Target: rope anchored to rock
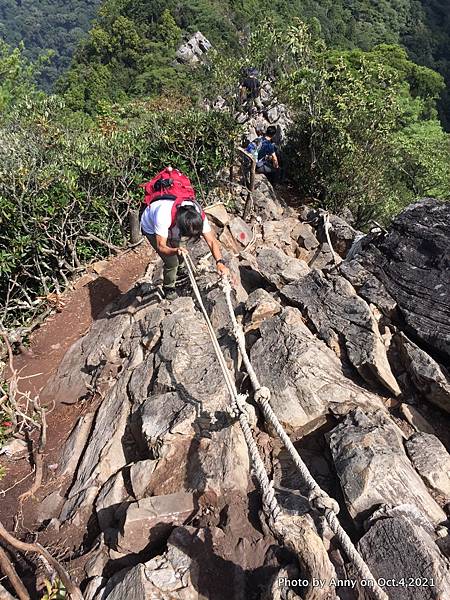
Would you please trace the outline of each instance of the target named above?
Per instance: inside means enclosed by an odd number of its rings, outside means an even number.
[[[184,258],[187,271],[193,291],[208,328],[211,340],[229,392],[232,400],[232,408],[234,413],[238,418],[249,452],[255,474],[262,491],[264,512],[275,522],[281,510],[275,496],[275,492],[272,484],[267,474],[264,463],[261,457],[252,433],[246,406],[247,395],[239,394],[236,388],[235,382],[227,366],[226,361],[205,307],[194,275],[195,267],[190,256],[185,253]]]
[[[262,410],[265,418],[273,427],[287,449],[309,490],[309,500],[312,506],[322,513],[348,557],[355,566],[361,579],[373,582],[371,590],[376,600],[389,600],[387,594],[378,586],[367,565],[340,524],[336,516],[339,511],[339,504],[321,488],[312,476],[270,406],[271,391],[266,387],[261,386],[246,351],[245,336],[242,328],[237,321],[231,299],[231,285],[228,279],[224,279],[223,286],[234,334],[255,393],[255,398]],[[192,289],[205,320],[211,340],[226,382],[232,401],[232,409],[237,415],[248,449],[255,476],[261,489],[264,513],[268,516],[269,525],[276,535],[290,547],[298,551],[298,544],[293,543],[291,533],[285,523],[285,519],[276,498],[274,489],[268,475],[252,432],[246,404],[247,396],[238,393],[234,380],[227,366],[226,361],[205,307],[202,300],[200,291],[194,276],[195,266],[189,254],[184,254],[185,262]],[[304,557],[299,561],[305,563]]]
[[[265,419],[271,424],[287,450],[309,491],[308,498],[312,506],[322,513],[331,529],[334,533],[345,552],[354,565],[361,579],[373,582],[371,591],[377,600],[389,600],[388,596],[378,585],[369,568],[336,517],[340,510],[337,501],[332,498],[322,489],[312,476],[275,414],[270,404],[271,392],[267,387],[261,386],[250,360],[246,350],[245,335],[243,330],[236,318],[231,299],[231,283],[224,279],[223,288],[233,328],[233,333],[236,339],[244,363],[252,385],[255,399],[261,408]]]

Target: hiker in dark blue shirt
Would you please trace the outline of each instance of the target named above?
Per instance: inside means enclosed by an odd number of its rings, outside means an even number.
[[[274,126],[269,126],[266,131],[259,146],[258,151],[256,167],[256,171],[259,173],[270,174],[274,173],[279,170],[279,164],[276,145],[272,141],[277,132],[277,128]]]

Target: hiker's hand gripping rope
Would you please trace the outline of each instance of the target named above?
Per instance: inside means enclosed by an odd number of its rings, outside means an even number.
[[[216,261],[216,265],[217,271],[222,278],[222,279],[229,278],[230,276],[230,271],[223,260],[224,259],[220,259]]]

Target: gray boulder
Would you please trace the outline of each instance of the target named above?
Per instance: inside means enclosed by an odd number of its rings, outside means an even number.
[[[258,270],[265,279],[277,288],[282,288],[286,283],[295,282],[299,280],[303,280],[304,276],[308,274],[310,270],[306,263],[302,260],[296,259],[288,256],[278,248],[272,247],[270,248],[264,247],[258,251],[256,259]]]
[[[253,208],[254,214],[264,222],[274,220],[280,220],[283,216],[285,205],[277,196],[270,183],[264,175],[257,174],[255,177],[255,185],[253,195]]]
[[[157,546],[168,537],[168,534],[174,525],[181,525],[190,517],[194,515],[196,509],[193,495],[185,492],[179,492],[171,495],[149,497],[130,504],[127,508],[119,532],[117,544],[119,551],[125,554],[130,553],[138,553],[142,550]]]
[[[409,374],[412,383],[419,393],[431,402],[447,412],[450,412],[450,378],[446,369],[404,335],[399,333],[397,340],[400,351],[400,355],[403,365]]]
[[[229,222],[229,228],[234,239],[241,247],[245,247],[251,242],[252,238],[252,230],[250,226],[245,223],[242,218],[236,216]]]
[[[402,434],[386,413],[381,411],[370,413],[359,408],[351,412],[328,436],[330,448],[349,513],[356,521],[361,521],[380,504],[398,505],[406,503],[415,505],[436,524],[445,520],[445,514],[428,492],[422,480],[413,468],[404,451]]]
[[[304,225],[299,222],[297,218],[293,217],[287,217],[280,221],[270,221],[262,223],[263,233],[263,238],[265,245],[279,248],[285,253],[293,257],[296,255],[297,246],[297,240]]]
[[[420,475],[427,485],[437,492],[443,495],[446,501],[450,501],[450,455],[437,437],[431,434],[423,433],[415,433],[406,443],[406,447],[409,458]]]
[[[164,394],[153,395],[143,402],[133,415],[131,423],[131,430],[141,449],[143,454],[152,459],[159,459],[165,454],[173,436],[182,433],[186,434],[192,431],[192,426],[196,413],[196,406],[186,401],[176,392],[169,392]]]
[[[122,600],[130,598],[138,600],[200,600],[201,596],[192,582],[197,580],[199,567],[191,557],[189,547],[192,543],[192,536],[188,528],[175,528],[168,541],[167,550],[163,555],[159,555],[144,564],[139,564],[127,571],[116,574],[108,582],[103,592],[99,599]]]
[[[206,37],[202,33],[198,31],[186,42],[179,47],[176,52],[176,57],[179,62],[187,64],[194,64],[199,63],[208,52],[212,46]]]
[[[311,225],[305,223],[301,223],[299,227],[295,230],[298,235],[297,240],[299,244],[307,251],[312,251],[316,249],[320,244],[317,238]]]
[[[434,435],[436,433],[434,428],[429,422],[417,409],[410,405],[402,403],[400,406],[400,412],[402,416],[409,424],[415,431],[420,432],[429,433]]]
[[[370,304],[374,304],[385,316],[391,319],[396,317],[397,303],[387,291],[385,287],[380,280],[365,269],[359,261],[355,260],[343,261],[339,268],[340,274],[350,282],[360,296]]]
[[[320,271],[314,270],[300,281],[282,288],[282,295],[292,304],[301,308],[313,325],[319,337],[340,354],[340,339],[343,341],[349,360],[367,382],[373,384],[379,382],[395,395],[399,395],[401,392],[387,359],[386,350],[373,314],[366,302],[358,296],[348,281],[338,275],[327,279]]]
[[[115,520],[115,513],[117,509],[129,496],[126,486],[125,473],[123,469],[117,473],[111,476],[102,487],[95,501],[95,506],[98,522],[101,530],[103,531],[116,525]]]
[[[335,353],[313,335],[305,324],[301,314],[297,309],[288,307],[282,310],[280,314],[264,321],[260,326],[261,337],[251,349],[251,361],[262,384],[270,389],[272,396],[271,404],[284,427],[290,431],[301,428],[304,432],[314,430],[325,422],[328,415],[334,412],[347,411],[356,406],[371,406],[375,408],[382,408],[382,402],[378,397],[358,386],[344,375],[341,364]]]
[[[280,312],[282,308],[280,303],[275,300],[271,294],[260,288],[259,288],[250,294],[245,305],[246,311],[246,331],[259,328],[260,324],[265,320],[272,317]]]
[[[334,215],[329,215],[329,221],[331,226],[329,232],[331,244],[332,244],[334,251],[344,258],[351,247],[358,233],[358,232],[341,217]]]
[[[439,600],[450,597],[450,569],[448,561],[442,555],[430,535],[414,521],[400,515],[395,517],[378,520],[362,538],[359,543],[359,550],[370,569],[375,579],[389,580],[393,585],[382,586],[390,598],[397,600]]]
[[[130,480],[133,496],[139,500],[143,498],[150,483],[152,475],[157,465],[157,461],[150,459],[139,461],[131,465],[130,470]]]

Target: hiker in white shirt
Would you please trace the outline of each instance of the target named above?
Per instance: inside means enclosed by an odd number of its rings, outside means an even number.
[[[195,201],[186,200],[177,207],[174,223],[172,213],[173,201],[165,199],[153,201],[144,211],[141,218],[141,227],[143,232],[164,263],[163,288],[166,298],[173,299],[177,296],[175,289],[179,268],[182,264],[182,257],[186,250],[184,246],[188,239],[198,239],[201,235],[205,239],[216,262],[217,270],[221,276],[229,276],[229,271],[222,257],[219,243],[214,234],[206,217],[199,206]]]

